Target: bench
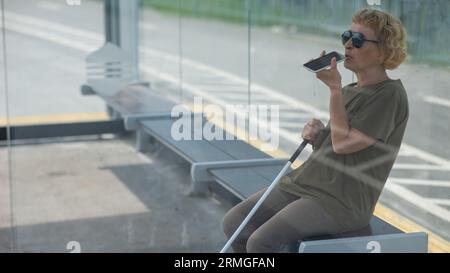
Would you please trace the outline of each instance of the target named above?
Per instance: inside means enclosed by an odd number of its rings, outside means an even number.
[[[144,151],[151,138],[156,139],[174,151],[191,164],[192,189],[191,194],[202,195],[207,192],[207,184],[211,179],[207,170],[211,168],[265,166],[281,165],[285,160],[272,158],[242,141],[226,141],[220,145],[214,141],[175,141],[170,134],[170,128],[175,118],[180,118],[181,114],[175,117],[171,117],[172,110],[176,103],[158,94],[154,90],[150,90],[150,85],[142,82],[133,82],[133,76],[136,72],[132,71],[133,67],[124,51],[112,43],[107,42],[99,49],[87,55],[86,59],[87,83],[81,86],[81,94],[86,95],[96,95],[105,101],[110,116],[114,119],[124,119],[125,129],[136,132],[136,147],[138,151]]]
[[[215,180],[209,171],[233,168],[237,168],[241,170],[237,175],[244,175],[246,182],[242,184],[240,190],[243,190],[246,194],[250,194],[253,189],[252,184],[262,186],[261,181],[261,175],[253,171],[254,168],[263,168],[267,170],[278,171],[284,165],[287,159],[279,159],[273,158],[241,140],[207,140],[203,139],[199,140],[174,140],[171,134],[171,127],[176,119],[157,119],[152,120],[139,120],[140,126],[144,132],[152,137],[177,154],[191,165],[191,176],[192,184],[191,193],[195,195],[201,195],[206,194],[210,187],[210,183]],[[226,175],[230,180],[238,182],[237,176],[231,172]],[[239,195],[239,191],[234,191],[231,183],[227,189],[235,194]],[[181,118],[188,118],[193,120],[194,113],[192,116],[184,116]],[[194,139],[195,132],[192,130],[192,139]],[[203,116],[201,118],[205,120]]]
[[[82,95],[96,95],[102,99],[106,104],[108,114],[113,119],[123,119],[125,129],[129,131],[136,131],[136,147],[138,151],[143,151],[144,144],[148,141],[138,128],[137,120],[146,119],[165,119],[170,118],[171,109],[177,104],[175,102],[150,89],[150,84],[145,82],[137,82],[133,81],[133,76],[132,65],[128,62],[129,58],[120,48],[111,43],[107,42],[104,46],[86,56],[86,65],[87,83],[81,86],[81,91]]]
[[[203,121],[207,121],[201,113],[194,113],[187,115],[172,117],[171,110],[175,103],[157,94],[145,83],[133,83],[127,75],[128,64],[126,62],[127,58],[119,48],[107,42],[104,47],[92,53],[87,57],[88,65],[88,79],[87,84],[82,86],[81,91],[84,95],[96,94],[106,102],[109,113],[113,119],[124,119],[126,129],[136,131],[137,138],[136,146],[139,151],[143,151],[152,138],[174,152],[191,165],[190,171],[192,182],[191,194],[202,195],[210,191],[215,191],[227,197],[234,204],[238,203],[259,190],[269,185],[285,164],[288,159],[277,159],[272,157],[241,140],[206,140],[200,137],[200,140],[176,140],[171,136],[171,129],[174,122],[179,118],[189,118],[192,122],[197,114]],[[309,238],[293,244],[296,252],[427,252],[427,234],[422,232],[414,233],[405,233],[373,215],[369,225],[361,230],[341,234]],[[194,129],[191,133],[193,139],[196,133]]]

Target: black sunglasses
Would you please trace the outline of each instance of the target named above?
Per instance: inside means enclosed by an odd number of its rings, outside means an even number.
[[[359,32],[353,32],[349,30],[342,32],[341,39],[344,46],[350,38],[352,41],[352,45],[356,48],[361,48],[366,41],[375,43],[379,43],[379,41],[365,39],[365,35]]]

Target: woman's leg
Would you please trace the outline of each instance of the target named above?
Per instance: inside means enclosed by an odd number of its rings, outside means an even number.
[[[288,204],[298,199],[299,197],[283,191],[275,187],[239,235],[231,246],[235,252],[241,252],[245,253],[246,251],[247,240],[254,231],[269,219]],[[247,199],[241,202],[229,210],[224,217],[223,222],[223,227],[226,237],[230,238],[257,202],[265,192],[266,188],[254,194]]]
[[[334,234],[346,231],[346,229],[340,225],[316,202],[310,199],[302,198],[290,203],[254,231],[248,240],[246,248],[248,252],[256,252],[263,253],[278,252],[282,250],[286,245],[308,237],[319,235]]]

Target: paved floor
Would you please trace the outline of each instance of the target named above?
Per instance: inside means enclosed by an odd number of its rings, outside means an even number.
[[[122,140],[110,139],[75,141],[16,146],[11,149],[13,183],[12,188],[13,207],[17,250],[21,252],[67,252],[68,243],[72,241],[79,242],[82,252],[212,252],[220,250],[226,240],[221,229],[221,219],[230,205],[219,201],[212,196],[206,197],[189,197],[190,176],[188,167],[162,148],[156,147],[151,152],[144,154],[137,153],[131,143]],[[9,198],[5,191],[2,191],[0,221],[0,252],[9,251],[11,240]],[[6,157],[7,149],[3,146],[0,150],[2,162]],[[7,164],[0,164],[0,172],[5,177]],[[6,179],[2,179],[2,188],[9,188]],[[126,140],[133,140],[130,136]]]

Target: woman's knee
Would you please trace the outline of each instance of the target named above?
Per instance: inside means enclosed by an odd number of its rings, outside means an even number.
[[[260,232],[256,231],[248,238],[247,242],[246,249],[248,253],[271,253],[276,252],[277,247],[276,242],[272,242],[271,238],[268,238],[264,236],[265,235]]]

